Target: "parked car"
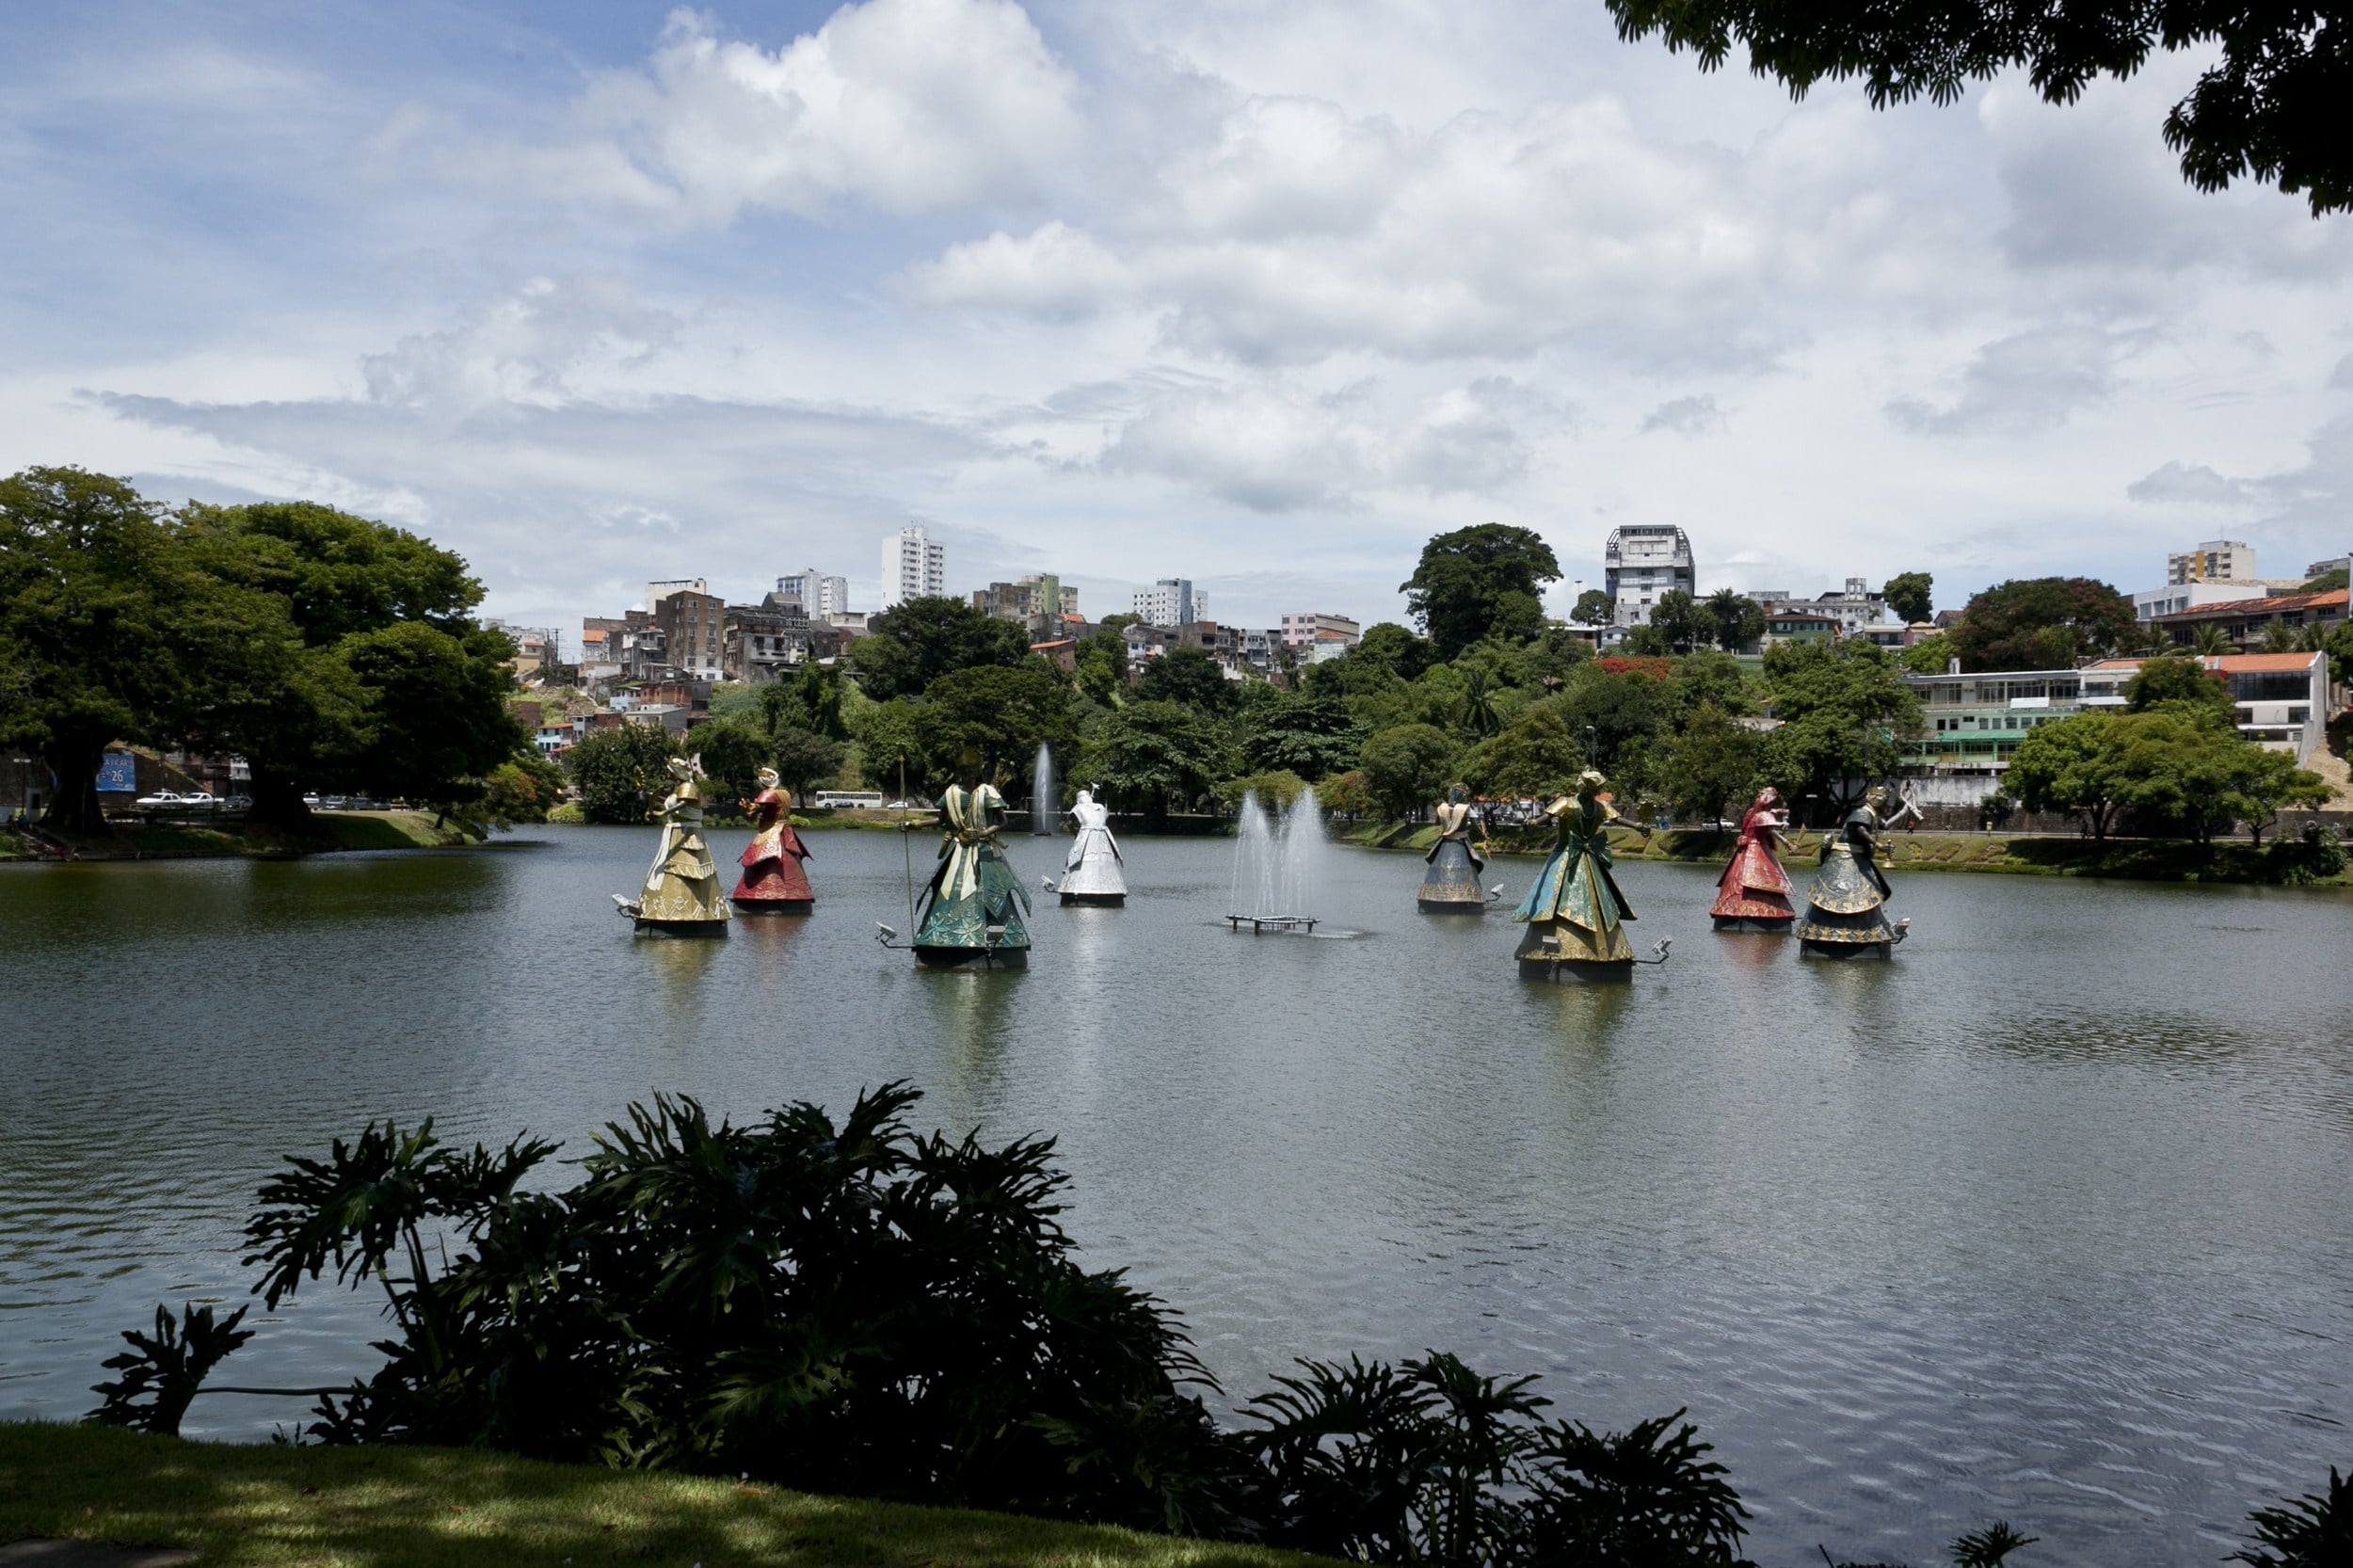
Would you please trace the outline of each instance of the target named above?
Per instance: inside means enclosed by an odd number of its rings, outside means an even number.
[[[184,803],[184,797],[173,791],[161,790],[151,794],[138,797],[136,803],[138,808],[150,809],[181,808]]]

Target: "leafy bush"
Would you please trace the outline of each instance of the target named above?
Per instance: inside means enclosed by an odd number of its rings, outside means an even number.
[[[582,739],[566,754],[565,761],[576,788],[583,815],[589,823],[616,824],[646,822],[652,808],[668,790],[666,763],[676,752],[665,729],[657,725],[624,723],[616,728],[596,731]]]
[[[2256,1545],[2240,1550],[2225,1560],[2267,1568],[2340,1568],[2353,1560],[2353,1476],[2341,1478],[2331,1465],[2327,1495],[2308,1495],[2285,1501],[2282,1506],[2254,1511],[2249,1517],[2256,1528]]]

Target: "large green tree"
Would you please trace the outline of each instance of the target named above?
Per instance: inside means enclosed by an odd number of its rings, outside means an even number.
[[[2209,710],[2228,719],[2234,712],[2234,705],[2226,678],[2207,669],[2201,659],[2167,656],[2147,660],[2125,686],[2128,711],[2145,712],[2169,704],[2184,704],[2195,710]]]
[[[112,742],[170,743],[202,696],[207,669],[219,669],[238,630],[267,632],[267,626],[240,628],[237,606],[223,605],[167,517],[126,483],[74,468],[33,468],[0,480],[0,642],[8,652],[12,673],[0,696],[0,740],[34,750],[56,777],[45,820],[59,830],[94,835],[107,831],[94,787],[104,750]]]
[[[2092,709],[2036,728],[2022,741],[2003,776],[2003,787],[2029,810],[2078,813],[2095,840],[2105,840],[2130,794],[2115,731],[2120,714]]]
[[[654,805],[666,793],[670,780],[665,767],[677,751],[667,731],[659,724],[626,722],[610,728],[596,730],[580,740],[563,756],[585,820],[595,824],[630,824],[645,822]]]
[[[1658,782],[1670,805],[1678,812],[1712,821],[1724,817],[1727,804],[1747,797],[1755,790],[1769,745],[1764,735],[1711,702],[1703,702],[1667,748]]]
[[[1720,68],[1740,44],[1755,75],[1778,77],[1798,97],[1818,81],[1861,78],[1875,108],[1928,98],[1942,105],[1959,100],[1967,85],[2016,68],[2050,104],[2072,104],[2097,76],[2131,77],[2160,49],[2203,56],[2207,62],[2198,83],[2171,109],[2162,130],[2186,178],[2201,190],[2217,190],[2245,176],[2306,196],[2314,216],[2353,207],[2353,138],[2345,134],[2344,105],[2353,100],[2353,14],[2341,0],[2312,4],[2274,0],[1840,0],[1796,5],[1762,0],[1607,0],[1622,38],[1629,40],[1657,33],[1673,52],[1692,51],[1704,71]]]
[[[1666,724],[1665,682],[1656,675],[1622,661],[1604,658],[1577,669],[1561,693],[1562,715],[1570,731],[1601,768],[1615,771],[1628,747],[1661,733]]]
[[[1373,734],[1361,749],[1359,769],[1366,784],[1385,816],[1393,819],[1410,816],[1441,798],[1452,779],[1458,750],[1452,738],[1435,726],[1417,724],[1398,727]]]
[[[1762,639],[1767,624],[1764,609],[1757,601],[1729,587],[1712,593],[1703,605],[1707,632],[1717,648],[1725,653],[1736,653],[1753,648]]]
[[[1601,628],[1612,623],[1615,614],[1614,600],[1605,590],[1595,588],[1583,590],[1578,596],[1571,611],[1570,619],[1577,624],[1592,628]]]
[[[1924,571],[1912,571],[1897,574],[1888,579],[1882,586],[1882,596],[1889,608],[1908,623],[1928,622],[1933,616],[1933,575]]]
[[[874,618],[869,634],[851,645],[848,657],[859,674],[865,694],[879,701],[921,695],[933,681],[954,671],[986,665],[1016,667],[1031,660],[1028,634],[1020,624],[988,616],[963,600],[942,596],[911,599]]]
[[[1490,522],[1434,536],[1425,546],[1415,574],[1401,585],[1413,618],[1428,634],[1438,661],[1450,661],[1468,646],[1489,636],[1523,642],[1543,629],[1542,593],[1545,585],[1560,580],[1561,573],[1551,547],[1535,531]]]
[[[1661,594],[1651,611],[1650,622],[1667,641],[1671,651],[1685,653],[1698,647],[1705,647],[1716,638],[1716,626],[1712,614],[1705,608],[1686,590],[1675,588]]]
[[[1189,805],[1211,793],[1219,782],[1233,775],[1232,756],[1222,727],[1192,711],[1169,702],[1137,701],[1103,718],[1080,761],[1084,778],[1117,807],[1164,819],[1173,804]]]
[[[934,680],[925,692],[925,744],[938,772],[952,771],[960,753],[968,746],[1019,778],[1029,779],[1041,743],[1066,759],[1072,754],[1079,735],[1070,685],[1059,670],[1040,660],[1030,659],[1016,667],[981,666],[956,671]]]
[[[1547,799],[1570,792],[1587,759],[1574,736],[1558,702],[1549,701],[1537,705],[1494,736],[1472,748],[1460,762],[1464,781],[1477,793],[1489,799]]]
[[[304,787],[366,790],[450,805],[478,792],[478,780],[525,747],[527,740],[506,711],[512,644],[472,620],[483,592],[460,557],[403,530],[313,503],[298,502],[220,507],[192,504],[182,513],[188,543],[209,576],[241,594],[264,596],[281,604],[293,635],[280,644],[258,638],[248,647],[241,681],[227,683],[191,724],[191,742],[248,757],[257,820],[299,822]]]
[[[933,773],[930,744],[933,726],[928,703],[920,697],[899,697],[862,706],[850,725],[858,748],[860,777],[866,787],[898,797],[926,791]]]
[[[1902,743],[1920,728],[1920,705],[1887,653],[1867,642],[1853,640],[1783,644],[1766,651],[1764,664],[1772,717],[1779,721],[1765,766],[1768,775],[1793,802],[1813,797],[1838,813],[1849,808],[1871,781],[1891,776],[1902,761]]]
[[[1342,699],[1307,694],[1286,694],[1259,687],[1267,693],[1245,707],[1241,747],[1248,766],[1265,772],[1288,771],[1312,782],[1352,766],[1365,740],[1365,730]]]
[[[741,719],[719,719],[696,725],[685,734],[683,749],[699,757],[701,769],[712,782],[706,795],[709,808],[717,811],[730,811],[758,793],[758,769],[769,765],[774,740],[765,729]]]
[[[1237,688],[1212,655],[1199,648],[1174,648],[1144,662],[1135,686],[1135,694],[1141,700],[1173,702],[1211,713],[1224,713],[1234,706]]]
[[[792,796],[806,796],[808,791],[836,778],[844,760],[843,748],[834,738],[813,730],[789,726],[778,730],[772,738],[767,761],[778,774],[780,786]]]
[[[1965,670],[2062,669],[2114,650],[2136,633],[2137,625],[2133,603],[2108,584],[2089,579],[2052,577],[2009,581],[1973,596],[1950,636]]]

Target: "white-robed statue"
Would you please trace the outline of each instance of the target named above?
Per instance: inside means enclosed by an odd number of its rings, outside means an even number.
[[[1108,824],[1110,811],[1086,789],[1081,789],[1068,813],[1078,827],[1058,889],[1062,904],[1123,906],[1127,892],[1122,871],[1123,857]]]

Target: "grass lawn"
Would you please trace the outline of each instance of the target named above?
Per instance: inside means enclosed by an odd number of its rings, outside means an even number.
[[[1066,1565],[1070,1568],[1305,1568],[1321,1559],[1007,1515],[825,1497],[717,1479],[551,1464],[472,1450],[204,1444],[77,1425],[0,1422],[0,1543],[42,1536],[199,1549],[200,1563],[271,1568],[477,1568],[604,1563],[835,1565]]]

